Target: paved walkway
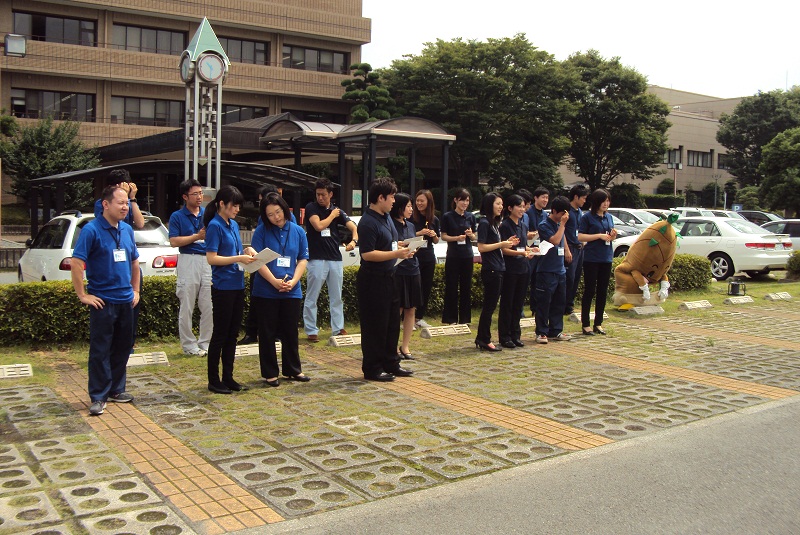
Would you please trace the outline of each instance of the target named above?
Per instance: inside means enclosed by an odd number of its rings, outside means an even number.
[[[103,416],[89,418],[85,371],[68,362],[57,366],[58,385],[53,389],[19,378],[0,383],[0,407],[6,415],[0,427],[0,534],[34,533],[48,527],[48,533],[223,533],[249,529],[253,534],[305,524],[290,519],[308,518],[310,525],[324,526],[324,514],[422,490],[438,495],[474,488],[474,476],[513,477],[507,468],[544,466],[558,458],[616,447],[620,440],[667,436],[663,432],[800,394],[800,353],[795,337],[800,330],[800,308],[796,301],[761,302],[742,308],[717,308],[650,319],[630,318],[614,312],[605,326],[611,336],[577,337],[573,342],[534,345],[532,329],[524,331],[525,348],[488,355],[469,348],[472,335],[413,341],[415,377],[379,385],[361,380],[360,348],[303,344],[304,371],[314,378],[309,384],[284,382],[278,390],[260,387],[256,357],[237,359],[237,379],[254,388],[232,396],[215,396],[205,391],[205,360],[171,353],[171,366],[129,369],[129,391],[137,397],[135,404],[110,404]],[[364,511],[381,509],[382,500]]]

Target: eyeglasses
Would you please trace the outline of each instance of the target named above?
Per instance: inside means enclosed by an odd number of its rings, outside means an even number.
[[[201,197],[203,196],[203,192],[191,192],[186,194],[188,195],[186,196],[197,196]]]

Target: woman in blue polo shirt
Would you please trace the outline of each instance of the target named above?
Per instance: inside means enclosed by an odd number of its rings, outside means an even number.
[[[611,215],[606,213],[610,205],[610,195],[605,189],[599,188],[588,196],[587,201],[591,207],[588,213],[581,217],[578,230],[578,240],[585,243],[583,264],[584,290],[581,302],[581,310],[582,332],[586,335],[600,334],[605,336],[606,332],[602,327],[603,317],[611,271],[613,252],[612,242],[616,236],[616,232]],[[591,330],[589,314],[592,301],[596,297],[594,322]]]
[[[241,192],[233,186],[223,186],[218,192],[213,202],[206,207],[203,224],[206,228],[206,258],[212,269],[212,285],[213,329],[208,351],[208,389],[215,393],[224,394],[247,389],[233,379],[233,373],[236,345],[244,307],[244,271],[240,264],[248,264],[254,261],[255,251],[250,247],[243,249],[238,226],[235,220],[243,200]],[[220,359],[222,363],[222,380],[220,380],[219,369]]]
[[[290,221],[291,214],[287,202],[276,193],[268,193],[260,202],[260,219],[263,224],[258,226],[252,237],[252,246],[260,251],[267,247],[281,256],[257,270],[252,293],[252,304],[255,308],[258,331],[260,371],[268,387],[279,387],[276,339],[281,339],[282,373],[287,379],[306,382],[311,379],[302,372],[299,353],[298,328],[302,303],[302,293],[300,281],[305,272],[309,257],[307,236],[303,229]]]

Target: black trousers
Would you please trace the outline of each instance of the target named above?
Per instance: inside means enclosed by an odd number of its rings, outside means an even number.
[[[572,262],[566,265],[566,305],[567,309],[574,309],[574,302],[577,292],[581,276],[583,261],[583,248],[569,244],[570,251],[572,255]]]
[[[500,303],[500,310],[498,323],[499,339],[501,343],[520,339],[521,335],[520,320],[522,315],[529,277],[529,273],[515,274],[506,272],[504,279]]]
[[[596,326],[602,325],[605,306],[607,298],[607,294],[611,272],[611,263],[604,262],[600,263],[596,262],[588,262],[584,261],[583,265],[584,287],[584,291],[581,302],[581,315],[582,327],[586,328],[590,326],[590,320],[589,316],[592,300],[596,297],[594,324]]]
[[[221,359],[222,365],[222,381],[233,380],[233,374],[236,346],[243,313],[244,301],[244,290],[220,290],[212,287],[211,293],[212,299],[214,325],[208,351],[208,381],[212,384],[220,384],[219,365]]]
[[[374,377],[383,372],[392,373],[400,367],[400,358],[397,351],[400,329],[400,310],[399,299],[394,290],[394,272],[370,270],[362,265],[358,271],[356,279],[361,333],[362,369],[365,377]]]
[[[447,258],[445,264],[445,288],[442,321],[445,324],[457,323],[464,324],[471,322],[471,291],[473,264],[473,258]]]
[[[432,262],[420,262],[419,264],[421,280],[422,298],[422,305],[416,308],[415,316],[416,320],[422,320],[427,310],[428,303],[432,289],[436,262]]]
[[[481,278],[483,285],[483,304],[476,337],[476,342],[491,343],[491,326],[492,318],[498,302],[502,289],[504,281],[504,272],[481,268]]]
[[[281,361],[281,366],[284,376],[290,377],[300,375],[302,371],[299,353],[298,326],[303,300],[299,298],[279,299],[262,298],[253,296],[251,300],[251,310],[255,308],[258,330],[260,371],[263,379],[278,377],[280,371],[278,367],[275,343],[276,339],[280,339],[282,344]]]

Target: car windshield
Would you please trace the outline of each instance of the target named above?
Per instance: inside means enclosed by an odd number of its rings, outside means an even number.
[[[724,220],[722,222],[740,233],[747,234],[767,234],[771,232],[749,221],[729,218]]]
[[[146,219],[143,229],[133,231],[137,247],[156,247],[169,246],[169,237],[167,229],[163,226],[158,218]]]
[[[649,212],[642,211],[640,212],[636,212],[636,215],[646,223],[651,224],[659,221],[660,219],[659,217]]]

